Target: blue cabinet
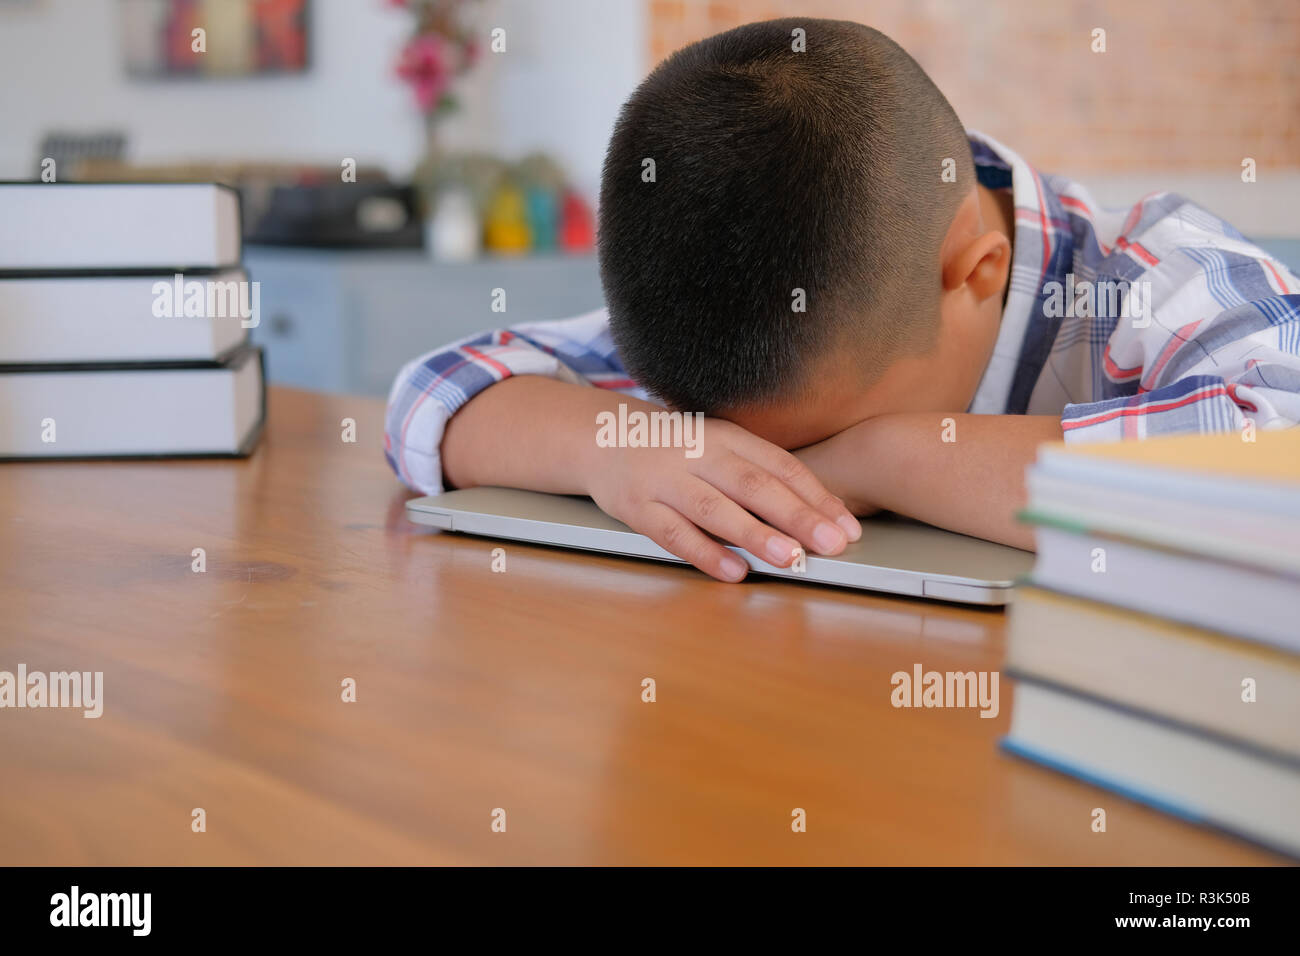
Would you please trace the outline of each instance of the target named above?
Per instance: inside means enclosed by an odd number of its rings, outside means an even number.
[[[436,263],[420,252],[309,250],[247,247],[243,258],[251,279],[260,283],[261,319],[252,339],[266,348],[269,381],[313,390],[385,396],[396,372],[406,361],[435,347],[476,332],[531,321],[565,318],[601,307],[603,301],[595,257],[552,255],[512,259],[486,258],[463,264]],[[495,289],[505,290],[505,313],[491,310]]]

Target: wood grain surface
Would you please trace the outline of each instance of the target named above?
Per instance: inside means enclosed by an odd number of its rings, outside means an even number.
[[[974,710],[892,708],[890,675],[900,669],[999,670],[1004,652],[1004,614],[785,582],[714,583],[691,569],[429,532],[405,522],[404,492],[382,460],[382,403],[273,388],[267,435],[249,461],[8,464],[0,466],[0,670],[103,672],[104,713],[96,720],[69,709],[0,709],[0,864],[1242,864],[1278,861],[1268,854],[1005,755],[995,745],[1008,726],[1013,685],[1003,680],[999,717],[982,720]],[[1090,831],[1092,808],[1108,810],[1107,833]],[[341,441],[342,418],[357,420],[357,443]],[[506,572],[491,571],[493,548],[505,547]],[[791,832],[794,808],[806,811],[807,832]],[[192,832],[193,808],[206,811],[206,832]],[[206,550],[206,572],[192,571],[193,549]],[[656,702],[642,702],[644,678],[656,681]],[[356,702],[343,702],[344,679],[356,680]],[[506,832],[492,832],[495,809],[505,810]]]

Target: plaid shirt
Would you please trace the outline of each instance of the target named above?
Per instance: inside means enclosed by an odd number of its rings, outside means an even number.
[[[970,135],[978,182],[992,190],[1011,190],[1015,212],[1014,254],[1006,303],[996,344],[969,410],[978,414],[1059,414],[1067,441],[1115,440],[1170,433],[1238,430],[1249,417],[1261,429],[1300,423],[1300,279],[1226,223],[1175,193],[1148,195],[1130,210],[1103,211],[1085,188],[1062,177],[1040,174],[1009,150],[984,135]],[[622,367],[610,334],[606,313],[602,310],[568,320],[536,323],[476,335],[420,356],[400,370],[389,395],[385,455],[403,483],[431,495],[443,488],[439,448],[447,419],[479,391],[511,375],[537,374],[648,398]]]

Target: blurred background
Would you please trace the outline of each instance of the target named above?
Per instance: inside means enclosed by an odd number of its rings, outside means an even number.
[[[947,94],[967,126],[995,136],[1042,170],[1078,176],[1107,204],[1126,205],[1156,188],[1181,191],[1229,220],[1291,265],[1300,268],[1300,9],[1295,0],[1058,0],[363,0],[0,0],[0,179],[39,179],[45,159],[54,159],[59,180],[216,179],[241,187],[247,270],[262,286],[262,320],[253,337],[267,347],[270,380],[320,390],[384,395],[398,366],[422,351],[479,329],[577,314],[602,304],[593,250],[595,206],[605,145],[620,104],[655,62],[685,43],[750,20],[789,15],[852,18],[886,31],[914,55]],[[496,288],[507,290],[506,314],[491,311]],[[1253,160],[1254,182],[1243,182],[1243,161]]]

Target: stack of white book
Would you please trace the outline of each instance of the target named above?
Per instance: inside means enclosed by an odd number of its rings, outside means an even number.
[[[1215,826],[1300,857],[1300,428],[1273,432],[1183,436],[1113,444],[1044,446],[1028,477],[1029,501],[1024,517],[1036,525],[1038,556],[1030,581],[1017,592],[1010,619],[1008,667],[1017,682],[1007,749],[1193,821]]]
[[[241,267],[239,201],[234,189],[214,184],[108,184],[0,183],[0,458],[206,456],[243,456],[255,446],[266,414],[262,353],[249,343],[249,329],[257,324],[260,295]]]

